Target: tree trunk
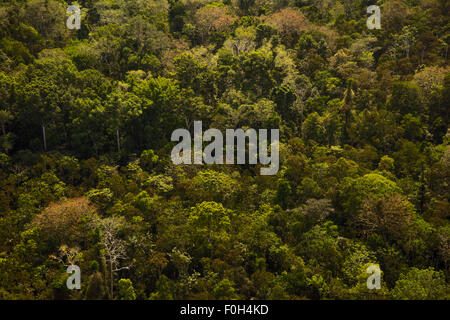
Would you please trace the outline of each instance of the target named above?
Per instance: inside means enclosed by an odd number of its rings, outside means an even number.
[[[425,182],[424,173],[423,162],[421,165],[420,185],[419,193],[420,195],[419,210],[420,214],[424,215],[423,214],[425,201]]]
[[[44,146],[44,150],[46,151],[47,149],[46,138],[45,125],[42,125],[43,140]]]
[[[110,262],[110,284],[111,296],[111,300],[113,300],[113,275],[112,262]]]
[[[1,127],[3,135],[4,136],[6,136],[5,123],[1,123]]]

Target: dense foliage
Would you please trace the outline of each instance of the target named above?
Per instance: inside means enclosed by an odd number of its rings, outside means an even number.
[[[78,0],[82,13],[81,30],[66,28],[68,2],[56,0],[0,0],[0,299],[448,299],[450,270],[450,135],[448,131],[450,99],[448,48],[450,40],[449,2],[445,0],[158,0]],[[171,132],[178,127],[192,130],[194,120],[202,120],[204,128],[280,128],[280,169],[276,176],[260,176],[259,165],[173,165],[170,160]],[[82,270],[81,290],[66,289],[66,265],[77,264]],[[381,266],[382,289],[368,291],[366,267],[372,263]],[[366,7],[374,4],[381,7],[381,29],[368,30]]]

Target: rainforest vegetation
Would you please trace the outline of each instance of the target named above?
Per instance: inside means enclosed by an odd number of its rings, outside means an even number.
[[[0,0],[0,299],[450,299],[450,135],[448,131],[450,99],[450,69],[448,62],[450,35],[450,1],[443,0],[79,0],[74,3],[56,0]],[[280,129],[280,169],[276,175],[260,176],[261,165],[174,165],[170,158],[172,132],[179,127],[193,131],[193,121],[202,121],[204,128],[230,129],[234,128]],[[68,264],[81,267],[81,290],[69,290],[66,285]],[[367,289],[367,267],[374,264],[381,268],[381,289]],[[81,29],[67,28],[67,7],[72,4],[81,7]],[[381,28],[370,30],[366,24],[370,4],[380,7]]]

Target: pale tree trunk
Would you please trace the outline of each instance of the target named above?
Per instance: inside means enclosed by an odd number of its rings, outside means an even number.
[[[46,137],[45,125],[43,123],[42,125],[43,141],[44,145],[44,149],[45,151],[47,150]]]
[[[112,262],[110,262],[110,284],[111,296],[111,300],[113,300],[113,273]]]
[[[102,243],[105,249],[105,257],[108,264],[109,262],[110,282],[110,295],[111,299],[114,299],[114,273],[124,269],[129,269],[131,265],[130,266],[120,267],[120,260],[126,259],[126,249],[124,245],[121,240],[117,237],[118,223],[119,223],[117,219],[115,220],[112,218],[108,218],[101,222],[100,227],[102,231]]]

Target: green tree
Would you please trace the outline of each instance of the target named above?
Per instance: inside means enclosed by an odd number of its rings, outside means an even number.
[[[156,287],[157,291],[152,293],[149,298],[149,300],[173,300],[172,289],[173,285],[170,279],[165,276],[166,275],[161,275],[156,284]]]
[[[213,295],[215,299],[222,300],[233,300],[238,298],[238,296],[235,292],[235,289],[233,288],[233,284],[230,280],[225,278],[218,283],[217,284],[214,288],[213,291]]]
[[[409,300],[423,300],[444,299],[448,299],[449,291],[444,275],[442,271],[436,271],[432,268],[424,269],[411,268],[407,273],[402,273],[396,283],[394,288],[392,290],[392,295],[394,299]]]
[[[118,283],[118,298],[121,300],[136,300],[136,295],[134,290],[133,285],[130,279],[120,279]]]
[[[214,202],[203,202],[191,208],[189,215],[188,222],[192,229],[191,236],[194,244],[200,248],[203,248],[210,252],[218,243],[229,240],[229,236],[228,232],[230,227],[230,221],[231,211],[224,208],[222,204]]]

